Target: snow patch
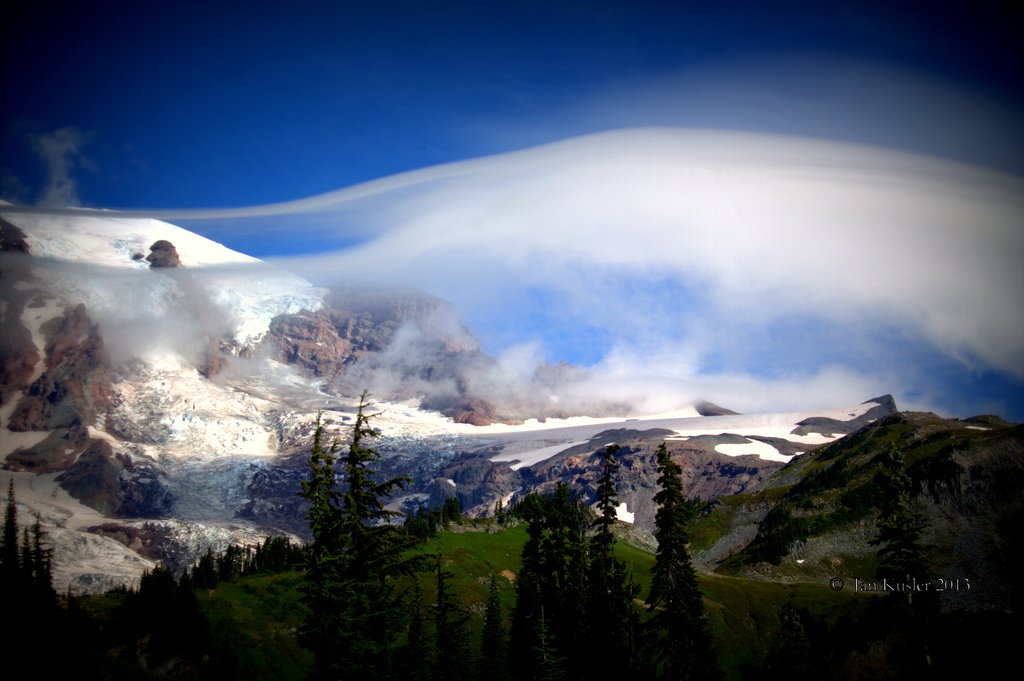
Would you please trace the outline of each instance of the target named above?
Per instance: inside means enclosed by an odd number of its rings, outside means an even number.
[[[627,503],[622,501],[616,509],[616,516],[618,520],[631,524],[633,524],[635,519],[635,514],[628,511]]]
[[[118,217],[114,211],[97,211],[96,216],[64,216],[42,213],[26,213],[18,216],[17,222],[26,234],[26,241],[32,253],[39,257],[134,269],[146,269],[150,265],[145,259],[153,243],[159,240],[168,240],[174,245],[183,266],[187,268],[218,264],[258,262],[255,258],[239,253],[211,240],[172,224],[153,219]],[[135,259],[140,254],[144,257]]]
[[[776,448],[769,444],[755,440],[751,440],[746,443],[730,444],[717,444],[714,451],[730,456],[740,456],[754,454],[765,460],[771,460],[787,462],[790,460],[790,456],[782,455]]]
[[[40,443],[48,437],[52,431],[32,431],[20,432],[10,431],[5,427],[3,431],[2,443],[0,443],[0,461],[6,461],[7,456],[20,449],[28,449]],[[13,400],[8,413],[17,405]],[[9,414],[4,414],[4,422],[6,424]]]
[[[524,467],[531,466],[551,458],[571,447],[586,444],[588,440],[571,442],[536,448],[536,443],[531,442],[527,443],[515,442],[505,447],[502,454],[492,458],[491,462],[506,462],[517,461],[511,466],[511,470],[518,470]]]

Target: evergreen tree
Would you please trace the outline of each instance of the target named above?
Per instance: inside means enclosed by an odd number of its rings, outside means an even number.
[[[218,581],[218,572],[216,568],[216,559],[212,551],[212,547],[208,547],[206,554],[200,557],[196,564],[191,571],[191,584],[194,589],[216,589]]]
[[[310,560],[303,585],[303,600],[311,611],[300,632],[300,642],[315,654],[318,674],[325,679],[335,676],[347,648],[348,631],[356,623],[343,620],[342,615],[346,607],[345,599],[350,585],[344,582],[344,562],[346,558],[346,547],[339,529],[339,495],[333,467],[338,444],[335,440],[328,449],[324,449],[324,424],[321,413],[317,413],[313,442],[309,459],[310,477],[301,483],[303,497],[312,504],[306,514],[313,537],[310,549]]]
[[[8,486],[2,541],[0,548],[0,576],[5,590],[4,607],[8,613],[18,613],[19,625],[6,632],[5,645],[28,659],[43,653],[48,640],[38,633],[53,630],[59,614],[51,581],[50,550],[43,547],[43,533],[38,515],[32,529],[24,526],[19,548],[16,501],[12,478]]]
[[[435,613],[435,629],[436,635],[435,680],[459,680],[469,678],[472,668],[468,625],[469,613],[462,605],[459,599],[452,591],[449,581],[451,573],[443,569],[443,559],[438,555],[436,568],[437,603]]]
[[[651,639],[652,654],[661,678],[672,680],[718,678],[719,674],[697,578],[688,553],[687,505],[683,493],[680,467],[672,459],[664,443],[657,449],[658,483],[660,490],[653,499],[659,506],[655,520],[658,545],[648,604],[656,611],[650,621],[654,629]]]
[[[538,635],[535,647],[535,656],[536,664],[533,670],[533,674],[529,677],[535,681],[560,681],[566,677],[566,660],[558,654],[557,646],[553,645],[544,612],[542,607],[538,624]]]
[[[536,648],[541,637],[541,615],[544,604],[545,594],[542,587],[545,569],[542,547],[544,530],[543,517],[539,511],[541,507],[538,501],[537,512],[525,510],[530,507],[525,503],[521,504],[517,510],[528,523],[527,529],[528,539],[523,548],[520,572],[515,581],[516,603],[512,616],[509,642],[510,666],[516,677],[523,680],[534,678],[533,672],[537,665]],[[544,636],[548,634],[545,625]],[[530,499],[530,494],[524,502]]]
[[[420,581],[416,578],[412,585],[406,607],[408,624],[405,643],[396,653],[396,677],[408,681],[432,681],[434,666],[432,648],[427,629],[427,619],[426,606]]]
[[[21,556],[20,561],[20,580],[23,585],[31,585],[33,581],[33,572],[34,564],[32,552],[32,545],[30,539],[29,529],[27,526],[22,528]]]
[[[514,674],[521,679],[534,679],[542,661],[537,657],[542,636],[551,660],[561,660],[567,671],[583,674],[583,658],[590,653],[586,650],[585,621],[586,532],[590,524],[589,510],[569,489],[563,481],[549,500],[529,494],[517,510],[529,523],[527,530],[529,538],[523,550],[521,571],[516,581],[516,606],[513,612],[509,649]]]
[[[602,463],[602,475],[598,482],[597,498],[598,516],[596,521],[597,531],[589,541],[589,565],[587,579],[586,623],[590,650],[601,651],[601,655],[589,655],[584,661],[591,672],[587,676],[606,675],[614,677],[628,677],[631,671],[631,600],[634,594],[626,583],[627,575],[624,565],[614,557],[615,538],[612,531],[617,515],[617,497],[615,489],[615,475],[618,469],[618,462],[615,456],[619,449],[618,445],[612,445],[598,453]]]
[[[441,518],[443,523],[461,523],[462,517],[461,503],[457,497],[450,497],[445,500],[441,510]]]
[[[783,614],[780,623],[780,631],[766,657],[763,673],[764,679],[783,681],[809,681],[815,678],[820,678],[820,674],[811,666],[811,646],[806,634],[800,615],[795,611],[791,610]]]
[[[877,574],[881,578],[900,583],[908,583],[915,579],[920,583],[928,581],[931,577],[921,539],[925,528],[925,520],[922,514],[910,512],[909,506],[912,482],[906,471],[906,462],[894,443],[890,443],[890,449],[880,457],[886,473],[880,481],[882,490],[882,513],[878,525],[880,534],[871,543],[882,547],[876,552],[881,561]],[[911,603],[912,591],[907,591],[905,597],[907,604]]]
[[[485,681],[503,681],[508,678],[506,640],[499,597],[499,586],[496,575],[491,574],[481,642],[480,655],[479,678]]]
[[[549,588],[545,605],[549,614],[548,626],[560,656],[567,661],[569,675],[582,676],[585,661],[591,653],[587,648],[586,628],[580,625],[587,621],[586,604],[587,540],[586,534],[590,527],[591,513],[585,503],[576,497],[565,483],[560,483],[551,499],[546,546]]]
[[[51,607],[56,605],[56,593],[52,586],[52,567],[51,563],[52,549],[43,547],[43,533],[38,513],[32,528],[31,570],[33,595],[37,606]]]
[[[0,546],[0,568],[3,572],[2,576],[4,584],[13,584],[20,569],[18,545],[17,514],[16,504],[12,477],[9,481],[7,500],[5,507],[3,537]]]
[[[389,621],[395,614],[396,604],[392,595],[393,577],[413,570],[416,564],[400,557],[406,541],[388,521],[397,514],[384,509],[384,500],[403,487],[408,478],[397,478],[377,483],[369,466],[381,459],[379,453],[363,443],[365,439],[378,435],[369,425],[368,392],[361,395],[351,443],[347,455],[342,458],[346,487],[343,493],[339,491],[334,470],[338,442],[325,451],[323,443],[325,424],[318,413],[309,463],[311,477],[302,483],[301,495],[312,504],[306,515],[313,537],[304,586],[304,599],[311,612],[301,632],[301,642],[316,654],[317,674],[324,679],[364,674],[378,677],[386,673],[388,665]]]

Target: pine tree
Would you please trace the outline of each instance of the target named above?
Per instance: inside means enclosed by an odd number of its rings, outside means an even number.
[[[380,460],[380,452],[364,445],[364,441],[379,434],[369,426],[371,415],[365,413],[370,406],[368,393],[364,391],[361,396],[352,439],[347,455],[342,459],[345,476],[346,490],[342,496],[339,530],[348,542],[349,558],[346,563],[346,575],[355,587],[355,597],[361,608],[358,619],[365,629],[366,643],[363,653],[369,665],[379,673],[386,668],[391,619],[398,614],[398,604],[392,594],[394,577],[414,572],[420,565],[419,559],[404,559],[402,554],[412,543],[390,521],[402,514],[384,509],[384,502],[412,480],[407,477],[398,477],[379,483],[374,480],[376,472],[369,467]]]
[[[414,580],[412,597],[409,607],[409,623],[407,639],[399,667],[400,677],[409,681],[427,681],[433,678],[433,663],[432,648],[428,639],[426,607],[421,586],[419,580]]]
[[[549,631],[546,617],[542,607],[538,624],[538,635],[535,647],[535,655],[536,665],[530,678],[536,681],[560,681],[567,676],[566,670],[567,666],[565,658],[559,655],[557,646],[553,644]]]
[[[563,671],[583,672],[582,661],[587,654],[585,628],[580,626],[585,620],[586,532],[590,524],[589,510],[562,482],[550,499],[528,496],[519,507],[529,523],[527,531],[530,538],[524,546],[521,571],[516,581],[516,606],[513,613],[509,645],[510,660],[516,677],[527,679],[535,678],[540,662],[537,656],[542,634],[541,619],[544,612],[543,636],[545,649],[565,666]]]
[[[882,560],[876,575],[880,578],[900,583],[909,583],[915,579],[920,583],[925,583],[931,578],[922,541],[925,524],[924,515],[910,511],[909,506],[912,482],[906,471],[906,461],[894,443],[890,443],[890,449],[881,456],[881,462],[887,473],[881,480],[882,494],[882,513],[878,525],[880,535],[870,543],[881,546],[876,554]],[[902,597],[910,605],[913,595],[912,590],[908,590]]]
[[[435,667],[435,678],[441,680],[467,679],[472,669],[468,624],[469,614],[456,595],[452,591],[449,582],[451,573],[443,569],[443,559],[438,555],[436,568],[437,603],[435,613],[436,650]]]
[[[378,435],[369,425],[368,392],[361,395],[351,443],[347,455],[342,458],[346,487],[345,492],[339,492],[334,470],[338,442],[325,451],[323,443],[325,424],[318,413],[309,463],[311,477],[302,483],[302,496],[312,504],[306,515],[313,537],[304,587],[304,599],[311,612],[301,632],[301,642],[315,653],[318,674],[324,679],[363,674],[380,676],[386,673],[388,665],[389,624],[397,609],[392,593],[393,579],[400,574],[411,572],[418,564],[400,557],[407,542],[388,521],[398,514],[384,509],[384,500],[403,487],[409,478],[395,478],[378,484],[369,466],[381,459],[378,451],[364,445],[364,440]]]
[[[481,642],[479,676],[482,680],[491,681],[503,681],[508,678],[506,640],[504,627],[502,621],[502,613],[499,598],[499,588],[497,577],[491,574]]]
[[[648,604],[656,611],[650,621],[654,628],[652,639],[652,654],[659,669],[659,677],[666,679],[706,679],[720,677],[711,643],[710,631],[696,577],[688,552],[687,504],[683,494],[680,467],[672,459],[664,443],[657,449],[658,483],[661,489],[653,498],[659,506],[655,520],[658,545]]]
[[[0,551],[0,579],[5,589],[4,606],[8,612],[18,614],[19,624],[6,633],[5,645],[27,658],[43,654],[47,640],[38,633],[53,630],[57,620],[56,595],[52,588],[50,555],[51,551],[43,546],[43,533],[38,515],[32,528],[24,527],[19,547],[16,500],[12,478],[9,482],[4,518],[4,526]]]
[[[33,582],[34,570],[33,572],[34,564],[32,550],[32,544],[30,540],[29,528],[27,526],[22,528],[21,556],[20,561],[20,572],[21,576],[20,580],[22,585],[31,585]]]
[[[314,433],[313,443],[309,460],[310,478],[301,483],[303,497],[312,504],[306,514],[313,537],[310,549],[310,561],[303,586],[303,599],[311,611],[300,632],[300,642],[315,654],[318,673],[324,678],[329,678],[338,662],[336,658],[344,653],[343,642],[338,640],[340,628],[351,623],[339,621],[346,593],[341,582],[343,574],[342,564],[345,559],[345,547],[338,529],[339,521],[339,495],[333,467],[338,443],[334,441],[326,451],[323,446],[324,428],[322,414],[318,412]],[[201,567],[213,570],[212,553],[208,564]]]
[[[216,568],[216,559],[213,553],[212,547],[208,547],[207,551],[197,562],[190,573],[192,577],[191,582],[194,589],[216,589],[218,581],[218,572]]]
[[[542,544],[544,533],[543,515],[530,509],[534,506],[533,501],[537,500],[536,509],[540,509],[539,499],[530,495],[521,506],[528,524],[527,529],[528,539],[523,548],[520,571],[515,581],[516,604],[512,614],[509,643],[509,657],[511,670],[518,679],[532,679],[537,665],[536,648],[541,636],[541,616],[545,600],[544,582],[545,566]],[[548,635],[545,624],[544,636]]]
[[[8,585],[13,584],[20,569],[18,546],[17,511],[12,477],[9,482],[4,518],[4,526],[2,540],[0,547],[0,566],[3,582]]]
[[[42,547],[44,534],[38,514],[32,528],[31,572],[33,596],[38,606],[49,607],[56,605],[56,593],[52,586],[52,567],[51,563],[52,549]]]
[[[597,499],[598,517],[595,523],[598,529],[589,542],[589,565],[587,579],[586,621],[590,650],[601,651],[601,656],[591,655],[584,660],[590,671],[586,676],[605,675],[616,677],[629,677],[631,670],[631,600],[634,594],[626,584],[627,575],[624,565],[614,557],[615,538],[611,530],[617,519],[617,497],[615,489],[615,475],[618,469],[618,462],[615,456],[619,449],[618,445],[612,445],[598,453],[602,463],[602,475],[598,482]]]

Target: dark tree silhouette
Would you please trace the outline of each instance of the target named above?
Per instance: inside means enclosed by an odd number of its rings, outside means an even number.
[[[652,619],[651,653],[658,667],[659,677],[666,679],[706,679],[720,677],[715,654],[712,647],[709,627],[696,575],[688,553],[688,507],[682,491],[681,468],[672,459],[664,443],[657,449],[658,482],[660,490],[653,499],[659,506],[655,520],[658,545],[648,604],[656,611]]]
[[[304,600],[311,612],[301,631],[301,642],[316,655],[317,675],[325,679],[364,674],[378,677],[386,674],[388,665],[389,621],[396,614],[397,605],[392,593],[394,577],[414,570],[415,564],[401,557],[407,541],[388,521],[397,514],[385,509],[383,502],[397,490],[402,490],[409,478],[397,478],[377,483],[371,465],[380,460],[380,453],[364,444],[364,440],[378,435],[369,425],[368,392],[361,395],[349,451],[342,459],[346,489],[339,492],[334,469],[338,444],[336,440],[326,451],[323,444],[325,424],[318,413],[309,463],[311,477],[302,483],[301,495],[311,503],[307,516],[313,536],[304,586]]]
[[[504,626],[502,620],[502,613],[499,598],[499,584],[496,576],[491,574],[480,649],[479,678],[491,681],[504,681],[509,675],[507,664],[507,646]]]
[[[598,482],[597,498],[598,516],[595,522],[598,530],[589,541],[589,563],[587,575],[586,614],[586,625],[588,632],[588,646],[591,651],[600,651],[600,655],[591,654],[583,660],[589,677],[604,675],[620,678],[630,676],[632,670],[631,649],[633,619],[631,601],[634,595],[627,583],[627,573],[623,564],[614,557],[615,537],[611,530],[617,519],[617,497],[615,489],[615,476],[618,470],[618,462],[615,456],[619,449],[619,445],[612,445],[597,453],[602,463],[602,474]]]

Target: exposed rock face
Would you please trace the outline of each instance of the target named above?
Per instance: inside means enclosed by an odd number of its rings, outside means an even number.
[[[590,503],[596,500],[597,482],[601,473],[597,450],[612,444],[620,444],[618,458],[620,465],[616,487],[620,502],[626,502],[629,511],[634,514],[634,525],[653,532],[656,508],[653,501],[657,477],[656,450],[672,432],[658,429],[639,431],[620,429],[602,433],[590,442],[567,451],[531,469],[523,469],[525,487],[548,491],[560,481],[565,481]],[[669,454],[682,468],[683,489],[685,496],[706,499],[743,492],[765,482],[772,474],[783,467],[784,463],[765,460],[753,455],[732,457],[714,451],[714,442],[693,442],[695,438],[685,442],[667,442]]]
[[[570,364],[564,361],[560,361],[554,365],[544,363],[538,366],[534,374],[534,382],[541,386],[552,387],[582,380],[590,376],[590,372],[586,369]]]
[[[0,337],[0,406],[26,387],[40,359],[40,355],[29,330],[25,327],[20,318],[26,302],[21,296],[7,295],[8,290],[14,293],[13,287],[9,287],[4,283],[0,283],[0,292],[7,303],[6,309],[0,315],[0,328],[4,329]]]
[[[302,481],[308,478],[307,454],[304,452],[280,457],[274,466],[256,472],[251,478],[246,490],[249,500],[238,512],[238,517],[256,522],[260,527],[273,528],[277,531],[294,534],[308,540],[311,536],[305,514],[309,507],[309,503],[299,496]]]
[[[355,329],[344,320],[334,319],[330,309],[314,312],[303,311],[297,314],[279,316],[272,321],[266,341],[276,348],[279,358],[285,363],[298,366],[309,376],[332,378],[342,372],[344,365],[358,359],[359,348],[349,339]]]
[[[800,422],[799,427],[792,432],[796,435],[819,434],[827,435],[846,434],[854,432],[874,421],[897,411],[895,403],[891,395],[887,395],[866,401],[862,404],[876,403],[877,405],[858,417],[847,421],[839,421],[834,419],[818,417],[810,418]]]
[[[430,495],[430,505],[435,506],[444,502],[447,497],[456,496],[468,515],[488,515],[492,510],[497,499],[506,497],[511,493],[523,490],[523,474],[519,471],[513,471],[507,463],[490,462],[486,457],[474,456],[465,456],[457,459],[451,465],[443,469],[427,491]]]
[[[72,427],[55,429],[49,433],[43,441],[31,447],[17,450],[7,456],[7,466],[17,470],[25,470],[40,474],[64,470],[73,464],[78,457],[90,444],[87,427],[77,422]]]
[[[205,553],[208,547],[220,552],[230,544],[248,540],[250,544],[259,539],[256,535],[215,527],[207,527],[194,523],[171,520],[153,521],[124,521],[107,523],[89,528],[91,534],[113,540],[137,553],[144,558],[155,561],[177,572],[191,565]]]
[[[484,426],[500,421],[508,421],[498,411],[496,407],[486,400],[473,398],[468,399],[458,396],[446,396],[431,396],[421,402],[423,408],[436,411],[451,418],[457,423]]]
[[[26,236],[23,231],[16,226],[0,217],[0,252],[13,253],[30,254],[29,246],[25,240]]]
[[[533,492],[544,494],[552,492],[559,482],[565,482],[589,504],[595,501],[602,467],[596,453],[608,445],[619,444],[618,460],[620,464],[616,485],[617,495],[634,516],[634,526],[649,531],[653,530],[655,510],[653,502],[657,481],[656,449],[672,431],[659,429],[639,430],[618,429],[602,432],[586,443],[569,448],[552,458],[533,466],[513,470],[509,463],[490,461],[495,452],[463,453],[436,471],[434,482],[424,488],[416,487],[413,491],[429,493],[432,505],[448,496],[457,496],[468,516],[490,515],[497,500],[513,494],[518,498]],[[683,468],[684,494],[706,499],[745,491],[762,484],[785,464],[775,461],[767,461],[755,456],[730,457],[714,451],[714,442],[668,442],[669,450],[673,457]]]
[[[358,392],[362,386],[374,385],[374,394],[381,398],[411,398],[421,396],[430,386],[445,383],[449,392],[454,385],[458,397],[466,399],[463,375],[493,366],[494,360],[481,353],[479,341],[458,321],[455,309],[450,303],[417,291],[346,288],[332,291],[325,297],[322,309],[275,317],[264,341],[283,362],[297,366],[308,376],[326,379],[327,386],[342,392]]]
[[[146,258],[152,269],[161,268],[176,268],[181,267],[180,259],[176,249],[171,242],[164,240],[158,240],[152,244],[150,248],[151,252]]]
[[[345,373],[345,368],[373,353],[380,353],[390,346],[400,328],[407,323],[415,330],[408,333],[418,340],[437,345],[444,353],[480,353],[480,343],[458,322],[454,308],[450,303],[421,292],[402,290],[383,291],[347,288],[333,290],[325,297],[323,306],[319,311],[279,316],[273,320],[267,340],[285,362],[298,365],[309,375],[332,379]],[[410,353],[420,348],[409,348]]]
[[[8,427],[13,431],[45,431],[71,427],[77,424],[92,425],[99,415],[107,412],[112,408],[114,391],[112,386],[110,362],[96,324],[92,323],[83,305],[78,305],[64,316],[47,322],[43,327],[46,340],[46,370],[25,392],[12,414]]]
[[[440,342],[450,352],[470,352],[481,351],[480,343],[459,320],[456,308],[449,302],[423,292],[410,289],[391,289],[346,287],[334,289],[325,299],[325,305],[352,318],[369,322],[369,326],[386,328],[378,338],[389,338],[396,327],[391,325],[409,321],[414,322],[419,331],[426,337]]]
[[[736,415],[739,413],[723,407],[722,407],[714,403],[706,401],[702,401],[695,405],[695,408],[701,416]]]
[[[39,360],[40,356],[29,331],[20,319],[26,306],[33,304],[26,293],[14,285],[28,278],[30,269],[26,259],[18,257],[30,254],[24,233],[14,225],[0,218],[0,253],[11,253],[14,257],[5,259],[0,267],[0,299],[5,303],[0,308],[0,405],[25,388]]]
[[[878,546],[871,543],[878,535],[879,503],[876,475],[885,476],[879,457],[895,442],[907,463],[906,476],[911,482],[910,511],[922,514],[927,521],[921,543],[926,548],[931,570],[948,579],[959,579],[971,588],[947,589],[940,593],[944,609],[1005,610],[1024,600],[1024,589],[1014,577],[1022,559],[1019,526],[1024,517],[1024,426],[1010,424],[998,418],[944,419],[929,413],[904,412],[888,415],[825,447],[793,459],[779,474],[742,497],[724,497],[704,511],[693,532],[718,538],[692,552],[695,565],[752,578],[779,581],[826,581],[835,575],[873,580]],[[850,522],[823,522],[824,532],[811,531],[805,540],[791,542],[780,565],[736,561],[757,535],[768,512],[780,506],[809,524],[841,509],[861,508],[861,515]],[[837,466],[847,475],[837,488],[825,482],[821,472]]]

